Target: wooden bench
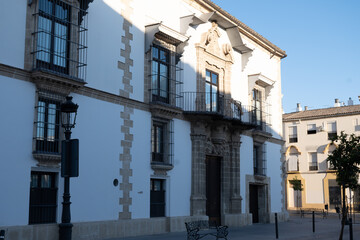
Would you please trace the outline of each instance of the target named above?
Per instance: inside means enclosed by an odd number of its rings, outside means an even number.
[[[324,209],[314,208],[300,208],[300,215],[302,219],[305,215],[306,214],[312,214],[313,211],[315,215],[320,215],[324,218],[327,218],[327,213]]]
[[[187,240],[197,240],[204,237],[209,235],[213,236],[217,239],[223,239],[227,240],[228,230],[228,226],[220,226],[215,223],[215,222],[204,220],[199,220],[197,221],[185,222],[186,227],[187,231]]]

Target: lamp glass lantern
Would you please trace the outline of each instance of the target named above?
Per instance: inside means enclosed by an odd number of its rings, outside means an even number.
[[[72,98],[71,96],[67,96],[65,102],[61,104],[61,115],[62,127],[66,130],[64,131],[69,131],[73,128],[75,127],[78,105],[72,102]]]

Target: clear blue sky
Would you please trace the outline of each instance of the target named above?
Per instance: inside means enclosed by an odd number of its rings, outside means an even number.
[[[311,109],[333,107],[335,97],[346,104],[350,96],[355,104],[359,104],[358,96],[360,95],[360,0],[212,0],[218,5],[286,52],[288,56],[282,60],[282,88],[284,113],[296,111],[296,103],[300,103],[302,107],[307,106]]]

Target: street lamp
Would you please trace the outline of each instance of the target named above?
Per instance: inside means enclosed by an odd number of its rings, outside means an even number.
[[[64,186],[62,215],[61,224],[59,224],[59,240],[71,240],[73,226],[71,222],[70,203],[70,184],[69,177],[78,177],[78,139],[71,140],[71,129],[75,127],[76,116],[77,114],[78,105],[72,102],[72,96],[67,96],[65,102],[61,104],[61,115],[62,126],[64,129],[65,139],[62,143],[61,170],[61,176],[64,177]],[[74,169],[74,167],[73,167],[77,165],[77,169]]]

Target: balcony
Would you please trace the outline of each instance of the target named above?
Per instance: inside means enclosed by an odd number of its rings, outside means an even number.
[[[183,109],[185,115],[189,116],[207,118],[215,120],[221,120],[230,121],[234,124],[243,126],[241,127],[247,129],[252,129],[254,128],[263,130],[268,128],[266,122],[261,119],[257,118],[259,111],[252,106],[247,106],[243,105],[238,101],[231,98],[228,98],[222,94],[205,92],[184,92],[183,95],[184,104]]]

